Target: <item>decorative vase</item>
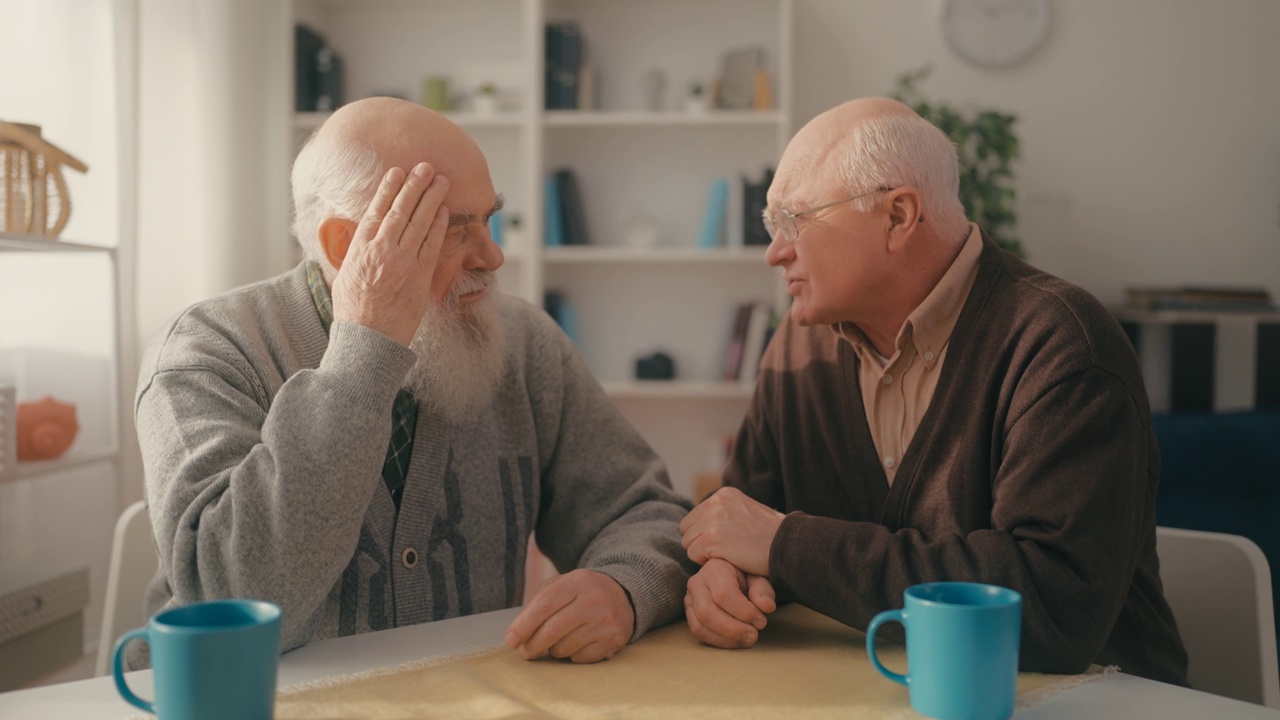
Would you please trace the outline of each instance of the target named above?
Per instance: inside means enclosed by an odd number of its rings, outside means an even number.
[[[79,429],[75,405],[59,401],[48,395],[36,401],[18,404],[16,414],[17,454],[19,460],[26,461],[55,459],[64,454],[74,441]]]

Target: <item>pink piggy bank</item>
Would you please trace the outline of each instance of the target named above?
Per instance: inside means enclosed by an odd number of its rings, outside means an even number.
[[[22,461],[55,459],[64,454],[73,442],[79,430],[75,405],[58,401],[50,396],[46,396],[36,401],[18,404],[16,414],[17,456]]]

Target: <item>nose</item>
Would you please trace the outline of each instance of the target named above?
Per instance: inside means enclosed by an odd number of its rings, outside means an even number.
[[[780,237],[774,237],[767,247],[765,255],[766,263],[770,266],[777,267],[794,259],[794,245]]]
[[[496,271],[505,262],[505,256],[500,246],[492,239],[486,223],[482,229],[478,244],[469,250],[464,267],[468,270],[479,270]]]

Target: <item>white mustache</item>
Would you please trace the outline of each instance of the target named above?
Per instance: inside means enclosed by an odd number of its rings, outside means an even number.
[[[493,271],[480,270],[467,273],[459,277],[450,295],[455,299],[467,294],[488,289],[496,279]]]

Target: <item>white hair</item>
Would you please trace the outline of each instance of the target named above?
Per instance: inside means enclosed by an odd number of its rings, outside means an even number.
[[[924,215],[942,240],[961,242],[967,237],[967,219],[958,195],[959,183],[958,155],[954,143],[937,127],[915,114],[885,114],[857,124],[842,142],[837,159],[839,176],[851,195],[879,188],[895,188],[906,185],[919,189],[924,205]],[[859,210],[870,210],[876,198],[870,196],[854,201]]]
[[[334,138],[317,130],[309,137],[294,162],[291,175],[293,210],[292,231],[306,258],[320,264],[322,268],[332,269],[321,251],[318,235],[320,224],[327,218],[339,218],[359,222],[372,198],[383,171],[383,165],[375,151],[363,142]]]
[[[498,300],[493,294],[464,308],[458,300],[463,294],[492,288],[495,279],[492,272],[477,270],[463,273],[443,302],[428,309],[410,345],[418,360],[406,376],[406,385],[420,402],[440,414],[451,423],[465,425],[479,415],[492,401],[506,369],[505,340]]]

